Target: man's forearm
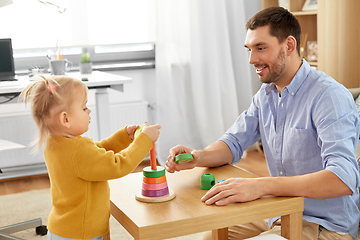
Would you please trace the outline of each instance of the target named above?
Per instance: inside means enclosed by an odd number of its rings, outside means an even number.
[[[350,195],[353,193],[348,186],[338,178],[335,174],[330,171],[326,170],[321,171],[304,175],[288,177],[275,177],[263,178],[260,180],[263,187],[264,195],[287,196],[301,196],[309,198],[321,199],[337,197],[346,195]]]
[[[197,151],[200,156],[200,160],[198,164],[196,165],[199,167],[216,167],[231,163],[233,158],[232,152],[231,151],[227,144],[222,141],[217,141],[215,142],[204,149],[200,150]]]

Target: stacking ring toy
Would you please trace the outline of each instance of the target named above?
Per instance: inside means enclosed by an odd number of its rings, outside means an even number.
[[[155,178],[164,176],[165,174],[165,168],[161,166],[157,166],[156,168],[158,169],[154,170],[156,169],[151,169],[151,167],[149,166],[144,168],[143,169],[143,176],[151,178]]]
[[[166,182],[166,177],[165,175],[161,177],[151,178],[150,178],[143,176],[143,182],[149,184],[157,184],[161,183]]]
[[[176,156],[175,157],[175,163],[177,163],[177,164],[189,162],[193,160],[193,157],[191,153],[182,153],[184,154],[180,154]]]
[[[165,168],[161,166],[157,166],[156,154],[155,149],[155,142],[152,143],[153,147],[150,151],[150,166],[143,168],[143,179],[142,188],[140,192],[136,193],[135,197],[137,201],[146,202],[161,202],[168,201],[174,198],[175,194],[173,190],[169,189],[166,179],[165,172]],[[136,129],[134,136],[136,138],[144,128],[145,124],[143,124]]]
[[[164,189],[152,191],[153,190],[148,190],[142,189],[142,194],[143,196],[152,197],[159,197],[169,194],[169,190],[168,188],[164,188]]]
[[[167,182],[165,182],[157,184],[148,184],[143,182],[142,185],[142,189],[147,190],[160,190],[168,187]]]

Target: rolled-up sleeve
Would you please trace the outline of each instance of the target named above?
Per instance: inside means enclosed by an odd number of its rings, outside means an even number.
[[[359,186],[359,170],[355,155],[359,137],[359,117],[352,97],[344,90],[343,94],[339,93],[339,89],[328,89],[319,100],[320,103],[316,106],[314,117],[318,134],[318,143],[321,147],[321,153],[323,161],[323,168],[332,172],[337,176],[354,192]],[[336,90],[338,94],[334,94]]]

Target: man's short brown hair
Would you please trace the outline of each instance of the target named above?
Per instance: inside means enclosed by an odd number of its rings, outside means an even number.
[[[300,42],[301,28],[299,23],[295,16],[285,9],[281,7],[271,7],[262,10],[256,14],[250,19],[248,21],[246,25],[246,29],[254,30],[258,27],[270,25],[270,34],[278,39],[279,43],[282,43],[287,37],[291,35],[296,39],[297,44],[296,48],[300,57]]]

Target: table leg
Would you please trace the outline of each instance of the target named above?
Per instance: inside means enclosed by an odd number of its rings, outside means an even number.
[[[228,240],[228,228],[224,228],[220,229],[212,230],[212,240]]]
[[[107,88],[97,88],[95,93],[96,103],[97,122],[98,132],[98,140],[101,140],[110,136],[111,135],[110,120],[110,115],[109,100]]]
[[[281,217],[281,236],[282,236],[287,239],[292,240],[301,240],[302,238],[302,212],[297,212],[299,213],[295,213],[287,215]]]
[[[103,240],[110,240],[110,232],[109,232],[104,235],[103,236]]]

